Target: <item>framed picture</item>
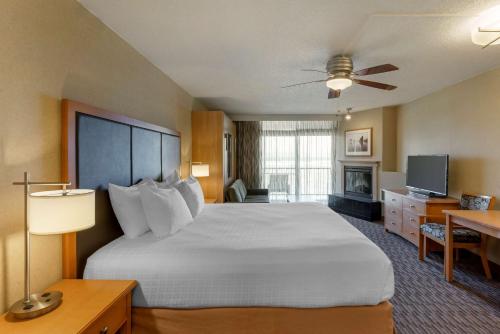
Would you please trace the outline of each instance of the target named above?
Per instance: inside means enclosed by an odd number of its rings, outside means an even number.
[[[367,129],[349,130],[345,130],[345,156],[372,156],[372,128],[365,128]]]

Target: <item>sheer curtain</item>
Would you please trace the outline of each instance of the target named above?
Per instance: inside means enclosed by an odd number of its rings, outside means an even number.
[[[331,194],[334,188],[335,172],[335,121],[262,121],[260,139],[260,186],[269,189],[272,200],[295,201],[327,201],[327,194]]]

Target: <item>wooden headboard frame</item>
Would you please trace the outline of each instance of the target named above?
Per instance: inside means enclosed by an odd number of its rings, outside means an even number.
[[[78,143],[92,137],[92,124],[112,127],[120,127],[121,130],[130,128],[130,151],[127,157],[130,161],[130,180],[119,185],[128,186],[136,182],[137,177],[149,177],[157,179],[166,176],[167,168],[172,168],[173,164],[177,170],[180,166],[180,133],[160,126],[133,119],[129,117],[97,108],[79,102],[63,99],[62,104],[62,160],[61,179],[70,181],[74,188],[83,186],[78,181],[83,177],[78,173],[86,170],[85,161],[79,161],[80,157],[79,148],[84,147],[88,155],[90,144]],[[87,256],[104,244],[116,238],[116,234],[108,236],[103,233],[109,226],[102,229],[104,225],[115,225],[111,227],[116,231],[118,226],[113,213],[99,216],[98,209],[103,207],[108,211],[112,212],[107,194],[107,185],[112,179],[99,180],[100,184],[93,187],[100,195],[96,194],[96,226],[88,231],[93,231],[94,235],[73,233],[63,235],[62,244],[63,278],[75,278],[80,277],[83,270],[82,265],[86,260],[82,255],[77,243],[82,237],[100,239],[100,245],[91,246],[86,251]],[[148,136],[160,139],[160,175],[156,172],[149,176],[147,171],[152,169],[146,164],[144,169],[144,158],[134,176],[134,147],[141,145],[137,149],[138,154],[148,150],[152,146],[144,139]],[[106,144],[112,148],[116,140],[116,136]],[[153,156],[155,163],[153,170],[157,171],[158,158]],[[83,126],[79,122],[85,123],[86,128],[79,133],[79,127]],[[121,146],[122,151],[127,146],[126,141],[122,141]],[[158,146],[156,140],[154,154]],[[82,137],[85,131],[87,131],[86,137]],[[126,130],[120,132],[126,134]],[[108,141],[105,136],[104,141]]]

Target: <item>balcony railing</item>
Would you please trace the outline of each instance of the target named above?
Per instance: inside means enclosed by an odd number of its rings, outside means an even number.
[[[273,167],[271,168],[264,168],[263,173],[263,187],[268,188],[270,192],[271,199],[275,198],[280,199],[284,196],[307,197],[326,197],[326,195],[332,193],[332,167]],[[297,173],[299,177],[297,180]]]

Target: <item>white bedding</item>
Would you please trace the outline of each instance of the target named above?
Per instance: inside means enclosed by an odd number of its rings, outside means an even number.
[[[193,308],[214,307],[276,306],[305,308],[362,305],[375,305],[392,297],[394,292],[394,281],[392,264],[383,251],[339,215],[323,205],[311,203],[293,203],[289,204],[222,204],[207,205],[192,223],[176,234],[164,239],[158,239],[150,232],[135,239],[118,238],[100,249],[88,259],[84,274],[85,279],[135,279],[139,283],[133,294],[133,305],[139,307]]]

